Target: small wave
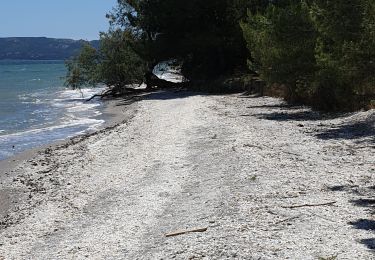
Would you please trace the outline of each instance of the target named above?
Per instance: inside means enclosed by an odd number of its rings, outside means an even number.
[[[105,90],[107,88],[103,87],[98,87],[96,88],[84,88],[80,90],[69,90],[69,89],[61,91],[58,96],[64,99],[72,99],[85,100],[96,94],[98,94]]]
[[[12,152],[19,152],[31,148],[83,134],[97,130],[102,126],[105,121],[100,115],[102,115],[101,107],[102,103],[97,100],[90,102],[85,102],[88,98],[106,89],[105,87],[91,88],[85,88],[80,91],[60,88],[48,88],[38,89],[34,92],[17,94],[19,104],[24,104],[21,118],[16,122],[20,125],[14,125],[12,129],[18,129],[17,132],[0,130],[0,157],[9,157],[5,154],[1,154],[3,151],[7,152],[13,144],[17,148]],[[26,116],[28,120],[22,121]],[[32,79],[36,81],[39,78]],[[24,127],[25,125],[30,127]]]
[[[101,92],[106,88],[96,88],[94,89],[82,89],[81,91],[73,90],[66,90],[59,92],[57,98],[52,99],[50,103],[52,107],[59,108],[63,108],[68,113],[75,113],[73,114],[81,113],[85,113],[87,118],[87,113],[92,113],[95,117],[95,109],[101,106],[100,102],[89,102],[91,103],[86,102],[87,98],[91,97],[91,96]]]
[[[40,104],[45,103],[41,100],[39,99],[35,99],[30,103],[36,104]]]
[[[18,98],[20,100],[26,100],[30,98],[26,95],[19,95]]]
[[[26,68],[22,68],[20,69],[13,69],[15,70],[11,69],[3,70],[0,72],[5,73],[12,73],[23,72],[27,70]]]
[[[102,120],[83,120],[77,121],[68,124],[25,131],[13,134],[0,135],[0,160],[7,158],[16,153],[35,147],[61,140],[63,140],[92,131],[96,130],[105,122]]]
[[[47,91],[43,89],[41,90],[36,91],[38,92],[32,93],[22,94],[18,95],[18,99],[21,100],[26,100],[32,98],[39,98],[44,97],[47,93]]]
[[[13,138],[32,135],[35,134],[40,134],[44,132],[48,132],[61,130],[67,128],[81,126],[86,126],[89,128],[94,126],[98,126],[102,125],[105,121],[104,120],[85,118],[87,119],[73,119],[63,124],[59,125],[42,128],[38,129],[34,129],[16,133],[9,134],[1,136],[0,135],[0,140],[5,140],[9,138]]]
[[[43,101],[40,99],[25,98],[20,100],[25,100],[19,103],[23,104],[42,104],[47,102]]]
[[[31,112],[31,115],[44,114],[49,112],[49,109],[47,108],[43,108],[45,109],[36,109]]]

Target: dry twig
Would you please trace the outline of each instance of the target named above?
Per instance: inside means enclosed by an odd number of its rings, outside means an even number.
[[[283,208],[288,208],[292,209],[294,208],[309,207],[324,206],[332,205],[338,202],[334,201],[332,202],[323,203],[317,204],[306,204],[300,205],[284,206],[280,206]]]
[[[171,237],[175,236],[182,235],[190,233],[203,232],[207,231],[208,228],[207,227],[205,228],[200,228],[183,231],[180,231],[167,234],[166,233],[166,237]]]
[[[278,221],[275,223],[273,224],[276,225],[281,224],[281,223],[290,221],[298,218],[302,216],[301,215],[297,215],[299,216],[296,216],[285,219]]]

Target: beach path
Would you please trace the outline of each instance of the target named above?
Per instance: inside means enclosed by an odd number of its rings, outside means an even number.
[[[268,97],[246,98],[239,95],[218,96],[181,92],[162,92],[152,94],[127,108],[133,111],[132,118],[122,124],[74,143],[50,150],[19,166],[16,175],[3,182],[1,189],[23,190],[25,199],[20,201],[16,212],[11,212],[0,228],[0,259],[239,259],[315,259],[333,257],[340,259],[375,259],[375,221],[372,217],[374,203],[374,111],[368,111],[328,118],[306,108],[285,106],[280,100]]]

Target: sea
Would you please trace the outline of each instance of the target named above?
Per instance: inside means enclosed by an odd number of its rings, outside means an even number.
[[[0,160],[3,160],[23,151],[96,130],[105,123],[104,106],[99,100],[86,102],[87,98],[102,91],[105,87],[91,88],[85,88],[80,91],[70,89],[64,86],[64,77],[67,72],[63,61],[0,61]]]

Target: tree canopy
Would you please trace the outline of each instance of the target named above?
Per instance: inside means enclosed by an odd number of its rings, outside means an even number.
[[[86,46],[78,57],[67,63],[68,67],[68,84],[74,87],[86,84],[102,83],[114,86],[120,89],[130,84],[150,83],[153,68],[160,62],[173,59],[182,64],[182,72],[191,82],[203,80],[212,80],[224,75],[231,75],[236,72],[256,74],[270,86],[283,86],[287,89],[285,97],[288,102],[303,102],[322,109],[333,110],[354,109],[368,103],[374,93],[375,58],[375,3],[371,0],[351,0],[345,1],[323,0],[203,0],[184,1],[180,0],[118,0],[116,7],[107,16],[110,22],[109,31],[101,34],[101,44],[99,49],[95,50]]]
[[[375,77],[374,34],[374,2],[370,0],[351,0],[345,1],[323,0],[286,0],[270,2],[267,7],[260,10],[249,11],[248,18],[242,25],[244,35],[251,53],[250,68],[257,70],[268,84],[275,84],[286,85],[288,89],[287,100],[304,102],[324,110],[352,110],[364,106],[373,97],[375,92],[374,81]]]

